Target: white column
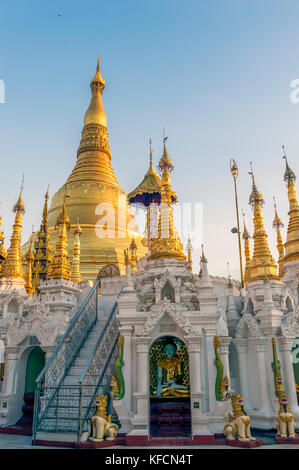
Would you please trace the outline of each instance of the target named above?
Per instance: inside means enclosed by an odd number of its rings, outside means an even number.
[[[238,356],[238,366],[240,382],[240,391],[245,401],[245,405],[247,408],[251,408],[250,394],[249,387],[249,381],[248,376],[249,378],[248,361],[248,340],[241,338],[236,338],[232,340],[236,347]]]
[[[137,390],[134,394],[136,401],[136,413],[132,421],[134,425],[140,429],[144,429],[144,434],[148,434],[149,392],[149,347],[150,337],[134,337],[133,340],[136,346],[137,358],[137,368],[135,372],[137,375]]]
[[[3,396],[7,396],[12,395],[15,391],[15,384],[17,365],[18,359],[19,347],[11,347],[7,346],[5,349],[5,365],[4,380],[2,394]]]
[[[273,411],[270,399],[269,390],[269,386],[267,378],[268,376],[268,369],[271,365],[267,354],[269,338],[267,337],[258,337],[256,338],[250,338],[249,341],[253,346],[255,353],[256,360],[256,364],[252,371],[251,376],[255,375],[257,380],[258,385],[259,399],[259,411],[269,412]]]
[[[294,372],[291,353],[292,345],[294,338],[281,337],[277,337],[277,341],[279,346],[279,358],[282,364],[283,382],[285,388],[288,395],[289,402],[290,406],[293,410],[298,407],[296,391],[295,382]]]
[[[225,337],[223,336],[219,338],[220,342],[219,352],[223,362],[224,370],[224,375],[226,375],[230,378],[229,358],[229,346],[231,342],[232,338],[230,337]]]
[[[214,343],[214,338],[216,334],[216,330],[212,329],[210,331],[206,329],[206,355],[207,359],[208,377],[208,387],[209,393],[208,397],[209,401],[209,412],[213,412],[216,406],[215,388],[216,376],[215,358]]]
[[[124,336],[124,342],[123,361],[124,365],[123,366],[123,374],[125,385],[125,394],[123,398],[125,404],[128,410],[132,411],[132,389],[133,375],[135,371],[132,368],[132,326],[123,326],[119,328],[120,335]]]

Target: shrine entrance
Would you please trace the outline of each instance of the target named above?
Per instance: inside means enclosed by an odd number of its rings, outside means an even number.
[[[191,415],[190,392],[189,362],[187,349],[185,343],[176,337],[170,336],[165,336],[156,340],[151,347],[150,352],[150,437],[191,437]]]
[[[21,419],[17,422],[17,426],[26,429],[31,429],[32,425],[33,418],[34,404],[34,397],[36,382],[35,384],[36,379],[44,367],[45,363],[45,354],[40,347],[36,346],[31,351],[28,357],[27,361],[25,381],[25,387],[23,399],[24,399],[24,404],[22,408],[22,415]]]

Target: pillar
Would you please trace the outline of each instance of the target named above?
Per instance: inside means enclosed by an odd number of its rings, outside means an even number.
[[[240,385],[240,391],[245,400],[245,404],[247,408],[252,408],[250,399],[249,382],[248,358],[248,340],[243,338],[236,338],[232,340],[236,347],[238,356],[238,362]]]
[[[136,429],[143,430],[142,434],[148,434],[149,392],[149,343],[151,339],[150,337],[133,337],[133,341],[136,347],[137,363],[136,371],[135,372],[137,375],[136,392],[134,394],[136,401],[136,412],[132,421]]]
[[[268,368],[271,367],[270,361],[267,353],[268,351],[269,337],[258,337],[256,338],[250,338],[249,340],[253,347],[255,354],[256,360],[255,367],[250,375],[251,380],[256,380],[256,390],[258,390],[259,398],[259,411],[267,412],[271,412],[273,411],[270,399],[268,377]]]
[[[297,397],[296,393],[295,380],[291,352],[292,348],[292,344],[295,338],[281,337],[277,337],[277,341],[279,346],[279,357],[282,367],[283,382],[286,392],[288,395],[289,403],[292,410],[298,409]]]
[[[230,378],[229,358],[229,346],[231,342],[232,338],[230,337],[226,337],[222,336],[219,338],[220,342],[219,352],[223,362],[224,370],[224,375],[226,375]]]
[[[7,396],[12,395],[15,391],[16,374],[19,351],[19,347],[12,347],[6,346],[5,351],[5,367],[4,380],[2,394],[3,396]]]
[[[132,367],[132,326],[123,326],[119,328],[120,335],[124,336],[124,342],[123,361],[124,365],[122,370],[125,384],[125,394],[123,398],[125,404],[127,409],[131,411],[133,406],[132,399],[132,391],[133,377],[134,371]]]

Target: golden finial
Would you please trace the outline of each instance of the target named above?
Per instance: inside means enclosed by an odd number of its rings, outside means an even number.
[[[228,275],[228,287],[231,288],[233,287],[231,280],[230,270],[230,266],[228,261],[227,263]]]
[[[88,109],[85,114],[84,121],[84,125],[93,124],[93,125],[97,124],[107,128],[107,117],[103,105],[102,100],[102,96],[105,86],[105,81],[102,77],[99,64],[100,60],[98,56],[97,61],[96,73],[90,83],[92,95],[91,101]]]
[[[284,176],[284,180],[287,184],[288,189],[289,209],[288,216],[289,214],[289,220],[287,232],[287,236],[285,246],[285,252],[284,263],[291,261],[299,260],[299,207],[296,189],[295,186],[296,176],[294,172],[290,169],[286,155],[285,151],[285,147],[283,146],[284,155],[283,158],[285,159],[286,167]]]
[[[27,254],[26,253],[27,268],[26,279],[25,288],[28,295],[31,296],[34,292],[34,288],[32,282],[32,267],[34,260],[34,255],[32,249],[32,237],[34,229],[34,226],[32,226],[32,234],[30,240],[29,248]]]
[[[276,263],[270,252],[267,240],[267,235],[264,226],[262,211],[262,207],[264,203],[264,200],[261,194],[256,187],[252,165],[251,161],[251,172],[249,172],[252,177],[252,192],[249,199],[249,203],[253,208],[254,216],[253,220],[254,224],[254,232],[253,236],[254,242],[254,250],[250,268],[250,277],[249,282],[260,280],[264,280],[266,275],[270,279],[278,279]]]
[[[6,259],[4,260],[2,269],[1,276],[7,278],[23,278],[23,271],[21,249],[21,228],[22,230],[21,217],[25,212],[25,208],[22,199],[22,195],[24,179],[24,175],[23,174],[21,188],[18,200],[14,206],[12,211],[16,213],[12,233],[10,246],[8,250]]]
[[[150,157],[150,167],[152,167],[153,163],[152,155],[153,151],[152,146],[152,140],[150,137],[149,141]]]
[[[74,231],[75,237],[74,236],[73,252],[73,256],[71,270],[71,280],[74,282],[81,282],[82,280],[80,272],[80,235],[82,234],[82,230],[79,224],[79,216],[77,219],[77,223]]]
[[[52,249],[49,232],[48,225],[48,209],[49,189],[49,185],[48,185],[46,193],[44,196],[44,204],[40,229],[37,234],[37,238],[35,243],[34,260],[32,271],[33,273],[33,283],[35,290],[39,285],[41,280],[45,280],[47,275],[48,266],[52,260]]]
[[[130,246],[130,268],[132,273],[135,273],[137,270],[137,246],[133,235],[132,240]]]
[[[192,273],[192,267],[193,263],[192,256],[192,251],[193,249],[190,237],[190,234],[188,237],[188,241],[186,246],[187,254],[187,259],[189,271]]]
[[[244,241],[244,251],[246,263],[245,261],[244,282],[244,286],[247,286],[250,278],[251,262],[250,240],[251,237],[247,229],[245,222],[245,214],[242,208],[242,213],[244,229],[243,232],[242,237]]]

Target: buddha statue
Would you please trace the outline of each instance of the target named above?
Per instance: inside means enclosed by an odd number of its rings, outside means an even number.
[[[157,384],[156,389],[153,394],[156,398],[173,397],[189,397],[189,392],[188,387],[183,384],[182,358],[177,355],[177,347],[175,343],[171,341],[167,341],[163,348],[163,356],[158,359],[157,364]]]

